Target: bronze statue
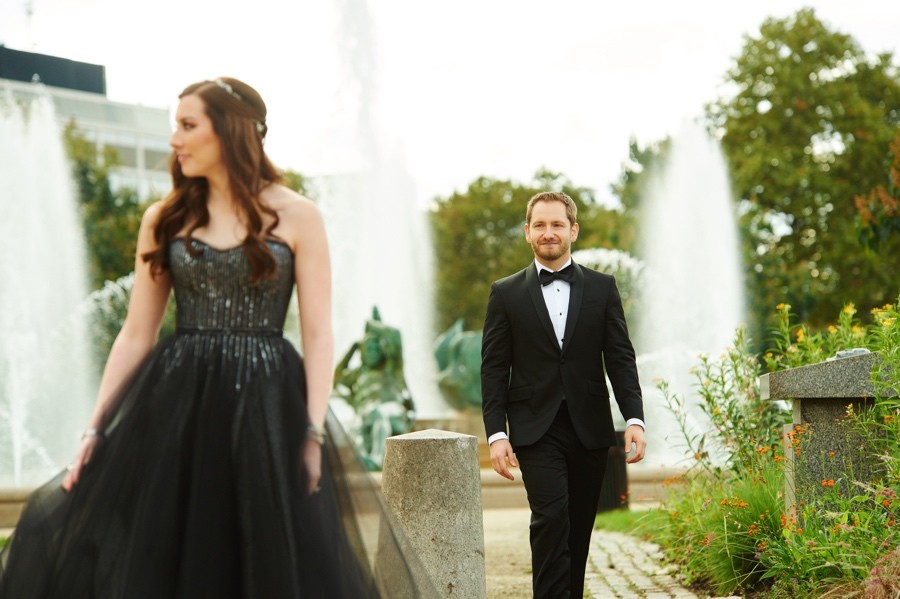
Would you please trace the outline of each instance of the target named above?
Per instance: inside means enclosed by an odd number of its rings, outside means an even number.
[[[446,402],[455,408],[460,410],[470,408],[480,410],[482,404],[480,375],[482,335],[481,331],[463,331],[462,319],[458,319],[450,328],[436,339],[434,353],[438,366],[438,385]]]
[[[399,330],[382,322],[378,309],[374,306],[371,320],[366,321],[364,337],[352,345],[338,364],[335,371],[334,395],[345,400],[356,412],[355,422],[349,431],[354,440],[367,467],[371,470],[381,470],[384,458],[385,440],[391,436],[409,432],[415,420],[415,408],[404,377],[401,335]],[[353,358],[359,352],[359,359],[354,362]]]

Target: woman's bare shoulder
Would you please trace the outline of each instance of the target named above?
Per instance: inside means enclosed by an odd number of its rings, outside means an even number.
[[[319,209],[313,201],[297,192],[279,184],[267,187],[262,196],[263,201],[270,207],[278,213],[279,220],[291,225],[307,221],[311,218],[320,218]]]
[[[152,203],[145,208],[142,218],[140,227],[141,231],[140,236],[149,240],[153,237],[153,233],[159,223],[165,203],[164,199]]]
[[[324,222],[320,210],[312,200],[282,185],[270,185],[262,194],[261,199],[278,214],[278,224],[273,233],[287,242],[296,250],[305,242],[313,231],[310,227],[324,231]]]
[[[164,200],[158,200],[148,205],[144,211],[143,216],[143,222],[144,222],[150,225],[155,225],[159,218],[164,204]]]

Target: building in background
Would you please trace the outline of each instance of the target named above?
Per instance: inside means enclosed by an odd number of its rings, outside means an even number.
[[[167,193],[171,186],[168,164],[171,149],[168,144],[171,129],[168,111],[164,109],[114,102],[107,99],[105,67],[46,55],[15,50],[0,45],[0,94],[11,94],[13,98],[29,100],[46,93],[53,102],[61,128],[73,120],[78,131],[102,150],[108,148],[115,150],[120,164],[110,173],[111,183],[116,188],[129,187],[136,190],[141,198]]]

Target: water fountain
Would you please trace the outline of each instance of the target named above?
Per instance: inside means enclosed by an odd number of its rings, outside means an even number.
[[[328,228],[333,268],[336,355],[341,356],[352,343],[362,336],[364,324],[376,305],[384,322],[400,329],[404,348],[405,372],[419,419],[438,418],[450,412],[439,393],[432,345],[437,334],[433,326],[433,256],[426,212],[417,203],[414,183],[406,168],[398,143],[391,140],[390,129],[379,110],[379,91],[377,83],[377,48],[372,20],[364,3],[347,0],[336,6],[341,19],[338,40],[339,64],[346,70],[345,85],[339,92],[339,104],[345,108],[336,125],[346,130],[336,133],[335,138],[351,140],[339,174],[317,180],[321,208]]]
[[[85,333],[86,314],[78,308],[87,291],[84,242],[68,163],[51,99],[42,95],[28,104],[20,104],[8,93],[0,98],[0,217],[0,488],[31,486],[45,480],[69,460],[77,445],[78,434],[88,417],[96,382]]]
[[[686,399],[689,433],[706,432],[708,419],[699,407],[693,389],[695,382],[690,370],[702,352],[716,357],[732,342],[735,330],[743,321],[744,311],[738,235],[726,164],[718,145],[698,123],[690,123],[673,139],[667,163],[654,179],[645,198],[639,234],[642,241],[641,255],[646,268],[642,280],[640,305],[632,326],[644,396],[649,442],[647,465],[684,466],[685,440],[654,381],[661,379],[668,380],[670,391]]]

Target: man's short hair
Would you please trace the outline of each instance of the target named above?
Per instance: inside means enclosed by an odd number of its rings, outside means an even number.
[[[563,192],[543,191],[536,194],[529,200],[526,210],[526,224],[530,224],[533,209],[534,205],[540,202],[550,202],[557,201],[563,203],[565,206],[566,215],[571,225],[577,224],[577,207],[573,199]]]

